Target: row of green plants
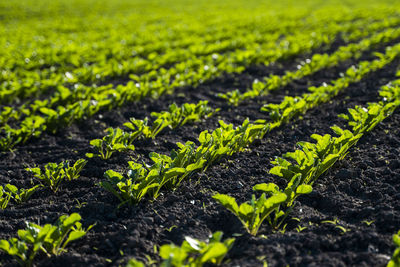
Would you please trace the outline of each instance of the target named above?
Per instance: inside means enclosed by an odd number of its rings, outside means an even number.
[[[357,23],[348,23],[344,26],[334,24],[336,23],[331,23],[330,27],[332,28],[336,27],[343,28],[342,32],[335,30],[333,31],[345,34],[343,38],[355,39],[360,38],[357,36],[365,36],[365,31],[362,33],[358,33],[356,30],[364,26],[363,21],[357,21]],[[398,22],[396,18],[393,18],[382,21],[375,22],[367,26],[369,30],[374,31],[381,29],[383,27],[388,27],[396,25]],[[268,36],[268,41],[267,43],[275,45],[276,38],[285,33],[281,31],[281,33]],[[259,47],[256,49],[267,49],[272,47],[270,46],[266,46],[263,43],[263,47]],[[76,76],[74,73],[68,72],[68,76],[72,79]],[[80,84],[73,80],[73,85],[79,87]],[[31,90],[35,87],[30,84],[26,86]],[[297,38],[290,38],[286,42],[292,42]],[[41,81],[40,77],[36,77],[32,80]],[[65,78],[69,79],[67,76],[66,78],[63,71],[63,76],[61,80]],[[5,93],[10,93],[9,90],[2,91]],[[320,34],[315,32],[313,35]],[[56,89],[61,85],[57,84],[58,85]],[[341,21],[338,19],[334,21]],[[311,32],[311,28],[308,32]],[[150,62],[153,64],[155,62]],[[59,80],[58,78],[54,80]],[[65,88],[64,86],[60,88]],[[12,86],[15,88],[16,86]]]
[[[307,18],[311,11],[305,11],[298,14],[280,14],[284,18],[279,18],[278,14],[274,15],[269,14],[270,23],[266,24],[259,23],[262,19],[245,16],[238,20],[228,22],[229,17],[221,17],[214,21],[207,21],[203,23],[195,23],[189,24],[184,28],[169,21],[164,24],[151,22],[142,28],[137,27],[137,21],[127,27],[122,27],[121,23],[117,24],[118,29],[109,29],[107,36],[97,28],[90,28],[85,31],[72,34],[58,34],[56,41],[53,31],[45,31],[46,38],[34,39],[39,45],[34,46],[24,45],[24,55],[15,53],[16,46],[10,44],[3,53],[4,58],[3,70],[12,71],[12,73],[3,73],[0,77],[4,80],[11,80],[10,75],[21,78],[20,74],[25,75],[27,70],[50,70],[50,73],[46,72],[40,73],[42,79],[44,74],[69,72],[86,65],[96,65],[96,69],[100,71],[108,61],[120,62],[135,56],[141,59],[154,59],[158,61],[158,57],[162,57],[168,53],[179,53],[192,52],[196,55],[208,54],[210,49],[220,42],[229,46],[228,41],[232,40],[241,43],[238,48],[246,45],[241,38],[246,37],[251,44],[254,37],[259,41],[263,40],[265,35],[277,31],[294,30],[312,25],[317,26],[315,20]],[[375,19],[384,19],[382,15],[371,13]],[[349,14],[340,17],[348,21]],[[95,72],[93,77],[87,77],[92,80],[99,72]],[[222,45],[220,51],[227,50]],[[354,14],[352,18],[362,17]],[[252,34],[249,34],[249,29],[252,29]],[[169,26],[167,31],[165,25]],[[22,39],[29,37],[25,35]],[[364,19],[369,17],[364,15]],[[154,33],[149,36],[149,32]]]
[[[220,55],[215,53],[211,53],[203,57],[191,57],[184,60],[178,58],[177,63],[166,69],[158,70],[154,70],[137,75],[131,75],[135,85],[142,89],[156,83],[148,83],[151,81],[156,81],[157,76],[167,76],[163,78],[169,80],[164,83],[167,85],[171,83],[170,79],[176,80],[178,75],[179,81],[176,85],[181,86],[186,85],[185,79],[182,79],[181,71],[188,72],[188,67],[194,74],[188,73],[189,77],[205,68],[209,70],[216,69],[220,70],[211,77],[215,77],[225,71],[239,71],[243,68],[234,68],[233,66],[238,64],[241,65],[251,63],[249,60],[262,62],[262,58],[280,55],[277,59],[281,57],[286,57],[291,55],[281,55],[283,50],[287,50],[288,44],[299,51],[297,53],[305,52],[298,46],[311,38],[314,49],[325,42],[329,44],[339,33],[349,35],[353,30],[364,26],[364,23],[357,23],[348,23],[344,25],[338,25],[331,23],[329,28],[320,32],[321,30],[310,29],[305,32],[297,33],[293,34],[288,31],[286,39],[279,41],[279,47],[276,49],[276,42],[284,32],[270,34],[263,43],[244,50],[238,50],[226,55]],[[100,86],[86,86],[78,81],[77,75],[72,72],[61,73],[59,78],[54,77],[50,80],[44,80],[39,77],[35,77],[31,79],[32,83],[28,83],[24,85],[24,90],[28,90],[32,92],[24,92],[25,95],[33,95],[43,84],[55,90],[50,98],[43,101],[38,101],[28,102],[21,106],[20,111],[16,112],[14,107],[3,107],[3,113],[8,115],[0,116],[0,122],[5,123],[9,118],[13,118],[17,120],[21,119],[21,116],[30,115],[42,107],[52,108],[56,109],[58,105],[65,105],[70,104],[79,100],[90,99],[93,95],[102,93],[111,94],[112,86],[108,85]],[[387,27],[395,23],[394,21],[389,23],[385,20],[384,22],[379,21],[368,26],[370,30],[377,30],[382,27]],[[18,85],[12,84],[12,90],[1,90],[2,93],[11,95],[19,92]],[[363,31],[362,33],[354,35],[350,39],[356,39],[366,35],[369,31]],[[152,66],[157,63],[151,60],[145,64]],[[115,67],[123,72],[124,64],[118,63],[121,68]],[[131,68],[136,65],[129,63],[127,67]],[[37,83],[37,81],[41,81],[36,87],[33,83]],[[274,49],[273,53],[268,52],[269,49]],[[309,45],[306,45],[305,49],[310,49]],[[296,51],[292,51],[292,56],[296,53]],[[97,76],[95,74],[91,74],[90,77]],[[66,82],[72,85],[63,85]],[[267,62],[273,62],[273,58]],[[203,80],[207,77],[199,77]],[[328,33],[329,36],[322,37]],[[112,66],[108,69],[115,69]],[[88,71],[87,67],[83,70]],[[255,53],[259,55],[252,55]]]
[[[136,56],[132,56],[127,59],[123,60],[116,58],[107,59],[102,65],[96,64],[87,64],[69,71],[47,74],[48,71],[42,70],[40,72],[21,69],[26,77],[21,78],[17,76],[12,79],[8,76],[6,81],[2,83],[4,90],[1,91],[0,98],[0,103],[8,103],[33,97],[37,97],[53,91],[68,90],[75,85],[88,87],[94,84],[101,84],[114,79],[125,77],[130,74],[141,75],[163,68],[169,68],[180,62],[197,58],[198,59],[210,55],[222,53],[238,49],[252,49],[257,43],[251,42],[251,38],[242,35],[238,36],[232,36],[238,39],[226,40],[212,44],[194,44],[195,47],[207,47],[207,51],[202,51],[188,47],[172,47],[163,54],[159,55],[156,51],[143,58]],[[278,39],[279,34],[269,35],[271,40]],[[140,49],[129,47],[130,53]],[[17,71],[13,70],[11,75],[16,75]],[[165,43],[165,40],[160,42]],[[200,41],[198,36],[198,43]]]
[[[30,96],[39,96],[63,84],[73,86],[78,83],[80,84],[93,83],[97,84],[129,74],[141,75],[162,67],[168,68],[180,62],[213,54],[219,54],[238,49],[250,50],[259,47],[258,43],[271,42],[276,42],[280,35],[297,30],[301,25],[295,26],[291,20],[280,25],[276,24],[260,25],[255,32],[249,33],[246,27],[240,27],[235,24],[223,27],[217,26],[209,31],[216,31],[208,37],[201,34],[207,28],[195,29],[194,34],[189,34],[189,29],[176,31],[156,41],[141,43],[138,47],[124,39],[131,39],[132,33],[122,36],[108,38],[105,40],[111,40],[112,44],[105,42],[100,42],[101,46],[106,51],[97,51],[93,48],[89,54],[95,53],[100,61],[90,61],[80,64],[74,64],[74,68],[65,68],[62,59],[55,63],[58,67],[42,69],[30,69],[29,64],[31,60],[27,64],[23,63],[20,68],[11,68],[3,72],[3,88],[8,90],[1,90],[0,102],[4,103],[19,99],[23,99]],[[80,47],[75,46],[75,53],[81,54]],[[53,47],[45,47],[50,53],[54,53]],[[99,41],[94,40],[88,44],[93,47],[93,43],[97,44]],[[115,53],[108,52],[112,46]],[[68,50],[67,56],[74,58]],[[23,58],[17,62],[26,62]],[[251,26],[251,18],[247,23]],[[174,36],[176,40],[168,40]],[[48,61],[44,55],[43,61]],[[120,38],[125,41],[121,43]],[[312,22],[315,28],[316,24]]]
[[[253,194],[251,199],[239,205],[234,197],[224,194],[217,194],[213,196],[215,200],[231,212],[240,220],[247,232],[256,236],[264,220],[270,225],[273,230],[277,230],[284,225],[285,220],[293,210],[296,198],[301,195],[311,193],[313,185],[321,175],[328,171],[337,161],[342,160],[347,155],[350,148],[356,145],[360,138],[373,129],[382,121],[393,113],[400,105],[400,86],[391,86],[383,86],[380,92],[384,100],[377,103],[368,103],[367,107],[357,106],[349,109],[347,114],[338,115],[347,121],[350,129],[342,129],[336,125],[331,128],[336,136],[314,134],[310,137],[317,142],[299,142],[295,145],[300,149],[285,154],[281,157],[276,157],[271,163],[275,166],[268,172],[283,178],[288,183],[284,189],[273,183],[265,183],[254,185],[253,190],[263,192],[259,199]]]
[[[364,39],[357,43],[353,43],[339,47],[333,54],[315,54],[309,59],[298,65],[298,69],[293,71],[287,71],[283,76],[275,75],[271,75],[265,78],[261,81],[257,80],[253,83],[252,88],[243,93],[238,90],[231,91],[223,94],[219,94],[220,97],[227,100],[230,104],[237,106],[241,102],[245,100],[268,94],[271,91],[277,90],[287,85],[291,82],[305,77],[324,69],[336,66],[345,61],[351,59],[359,59],[364,51],[369,51],[377,46],[383,45],[399,38],[400,36],[400,30],[396,28],[390,28]]]
[[[285,96],[282,102],[278,104],[272,104],[272,103],[264,105],[261,110],[268,113],[272,124],[281,125],[282,121],[288,121],[295,116],[298,116],[304,113],[308,110],[322,103],[326,103],[340,92],[348,87],[350,84],[358,82],[371,73],[381,69],[395,60],[400,54],[400,44],[391,47],[387,47],[385,54],[376,54],[378,58],[371,61],[362,61],[357,66],[353,66],[347,69],[345,73],[339,78],[331,82],[330,84],[324,83],[320,86],[316,87],[311,87],[307,90],[311,91],[300,96]]]
[[[360,80],[368,74],[382,68],[394,60],[400,53],[400,45],[388,48],[386,54],[380,56],[375,60],[361,62],[358,66],[349,68],[343,76],[335,81],[330,85],[323,85],[316,88],[311,86],[312,93],[307,93],[300,97],[285,97],[281,104],[268,104],[261,109],[269,112],[270,122],[262,119],[256,121],[252,124],[246,119],[242,125],[235,128],[231,125],[220,121],[220,127],[210,133],[206,130],[199,135],[198,141],[200,145],[196,146],[194,142],[189,141],[184,144],[177,142],[178,150],[172,150],[169,156],[152,152],[149,156],[153,164],[143,164],[132,161],[128,162],[129,170],[126,175],[110,170],[106,171],[105,176],[106,180],[101,182],[101,186],[115,195],[121,201],[121,205],[126,204],[134,204],[140,201],[146,195],[157,199],[161,188],[174,188],[180,185],[182,180],[192,175],[192,173],[206,170],[210,165],[224,157],[241,151],[255,140],[262,138],[267,132],[287,123],[293,118],[301,115],[320,104],[328,101],[351,84]]]
[[[310,137],[317,143],[300,142],[296,145],[301,149],[284,154],[283,158],[278,157],[272,163],[276,166],[271,169],[269,173],[283,177],[287,182],[287,187],[283,190],[273,183],[256,184],[253,189],[262,193],[260,197],[253,195],[250,200],[239,205],[234,198],[228,195],[220,194],[213,195],[214,199],[238,217],[247,231],[252,235],[256,235],[265,220],[275,230],[279,229],[293,210],[296,198],[301,195],[310,193],[314,183],[320,176],[331,168],[337,160],[343,159],[347,154],[349,149],[365,134],[370,131],[379,123],[394,112],[394,109],[400,106],[400,80],[396,80],[390,84],[382,87],[380,93],[383,101],[376,103],[369,103],[367,108],[359,106],[349,110],[348,114],[338,115],[347,121],[351,130],[343,130],[336,126],[331,127],[337,137],[333,137],[328,134],[323,136],[315,134]],[[227,239],[224,243],[220,243],[222,232],[216,232],[211,238],[208,244],[189,237],[178,247],[172,244],[161,246],[160,255],[163,261],[160,266],[203,266],[207,261],[214,264],[219,264],[234,242],[234,239]],[[146,264],[131,258],[127,266],[132,267],[142,267]],[[397,248],[388,266],[397,266],[399,260]],[[393,239],[396,245],[400,248],[399,235],[394,235]],[[218,235],[218,244],[214,241]]]
[[[238,217],[247,231],[253,235],[257,235],[261,225],[265,220],[275,229],[279,228],[293,209],[295,199],[301,195],[311,193],[313,183],[338,160],[343,159],[347,154],[349,149],[365,134],[370,131],[379,123],[393,113],[394,109],[400,106],[400,88],[392,85],[382,87],[380,94],[384,100],[378,103],[369,103],[367,108],[359,106],[349,110],[348,114],[341,114],[340,117],[346,119],[351,130],[343,130],[336,126],[331,127],[338,137],[333,137],[328,134],[323,136],[315,134],[310,137],[318,143],[300,142],[296,145],[301,149],[284,154],[284,158],[277,158],[272,162],[275,166],[269,172],[282,177],[289,182],[283,191],[275,183],[257,184],[252,188],[256,191],[261,191],[262,195],[257,199],[253,194],[251,199],[239,206],[234,198],[228,195],[216,194],[213,198]],[[164,261],[160,266],[202,266],[205,262],[201,261],[208,255],[218,256],[223,255],[230,249],[223,245],[212,253],[197,241],[187,237],[180,248],[173,245],[165,245],[161,247],[160,256]],[[399,260],[397,248],[388,266],[397,266]],[[144,264],[132,258],[127,266],[134,267],[144,266]],[[400,247],[400,240],[398,235],[394,235],[393,239],[396,246]],[[197,256],[198,262],[195,263],[193,258],[186,256],[191,252]],[[197,255],[200,248],[204,251],[204,255]],[[234,240],[229,238],[229,242],[233,244]],[[394,84],[399,84],[400,80],[396,80]],[[218,261],[210,261],[214,263],[221,263]]]
[[[4,239],[0,240],[0,249],[9,255],[13,256],[21,266],[29,267],[34,265],[34,260],[37,254],[43,254],[49,257],[59,255],[66,251],[66,246],[70,243],[85,236],[87,233],[94,225],[90,225],[88,228],[84,229],[81,222],[81,216],[77,213],[71,213],[73,214],[60,216],[55,224],[46,224],[43,226],[30,222],[26,222],[26,229],[19,229],[17,233],[18,237],[13,237],[9,239]]]
[[[253,189],[263,193],[258,199],[253,195],[250,201],[238,205],[235,199],[227,195],[217,194],[212,197],[237,216],[250,234],[256,235],[265,219],[274,229],[278,229],[293,209],[295,199],[300,195],[310,193],[314,182],[338,160],[342,159],[364,134],[370,131],[384,119],[392,114],[395,108],[400,107],[400,80],[397,80],[381,88],[380,94],[384,100],[378,103],[369,103],[367,108],[359,106],[349,110],[348,114],[339,115],[347,121],[352,130],[343,130],[334,125],[332,129],[338,137],[333,137],[327,134],[323,136],[315,134],[311,136],[318,143],[300,142],[296,145],[301,149],[285,154],[283,158],[277,158],[272,162],[275,166],[269,172],[282,177],[289,181],[287,186],[283,191],[274,183],[256,185]],[[32,223],[27,223],[27,229],[18,231],[18,237],[0,241],[0,249],[15,257],[25,266],[31,266],[35,255],[42,250],[48,256],[62,253],[68,243],[84,236],[93,225],[85,231],[79,222],[81,218],[77,213],[70,216],[61,216],[56,225],[46,225],[42,227]],[[234,239],[230,238],[221,243],[222,232],[215,232],[208,241],[204,242],[188,237],[180,247],[173,245],[163,245],[160,249],[160,257],[164,260],[161,266],[202,266],[206,263],[220,264],[227,253],[233,245]],[[126,266],[144,266],[144,264],[132,258]],[[389,265],[395,264],[396,251]],[[77,175],[71,174],[71,178]],[[395,235],[393,240],[397,240]]]
[[[46,187],[56,193],[64,180],[71,181],[78,179],[80,177],[80,173],[83,169],[87,162],[87,160],[79,159],[72,164],[70,161],[66,160],[59,163],[48,163],[42,168],[38,167],[30,168],[26,168],[26,170],[32,173],[35,179],[35,180],[40,183],[30,188],[19,188],[15,185],[9,184],[0,187],[0,209],[5,209],[11,200],[18,205],[27,201],[39,188]]]
[[[200,101],[196,104],[192,103],[186,103],[180,106],[178,106],[174,103],[169,106],[168,111],[156,112],[152,112],[151,116],[155,119],[150,123],[147,117],[142,120],[133,118],[131,118],[129,122],[124,123],[124,126],[130,130],[126,131],[119,128],[107,128],[106,132],[109,133],[101,139],[94,139],[90,141],[90,145],[96,150],[96,153],[87,153],[86,156],[90,158],[95,157],[99,157],[102,159],[109,159],[113,153],[136,149],[132,142],[138,139],[153,139],[166,128],[174,129],[186,124],[200,121],[214,115],[220,109],[213,109],[208,105],[208,101]]]
[[[160,247],[159,254],[162,260],[161,264],[158,266],[189,267],[201,267],[206,264],[220,265],[223,261],[226,255],[234,244],[235,238],[228,238],[222,241],[223,233],[219,231],[212,234],[205,242],[188,236],[185,237],[185,241],[179,246],[172,244],[165,244]],[[146,264],[133,258],[128,263],[125,267],[133,267],[156,266],[156,264]]]
[[[89,42],[90,47],[83,51],[91,50],[85,56],[94,54],[100,61],[89,60],[83,63],[81,62],[82,48],[75,45],[67,46],[66,57],[71,57],[73,64],[65,62],[58,57],[65,51],[56,51],[53,45],[44,47],[41,43],[41,50],[49,51],[50,55],[41,55],[40,51],[35,51],[31,53],[44,62],[52,61],[44,64],[52,67],[46,68],[40,63],[38,69],[31,65],[34,61],[31,55],[24,58],[15,57],[10,51],[7,63],[18,62],[22,65],[18,67],[14,65],[4,69],[1,73],[3,82],[0,97],[0,102],[6,103],[31,96],[38,96],[47,92],[51,89],[56,89],[63,83],[68,88],[76,84],[95,83],[102,83],[113,78],[123,77],[129,74],[141,75],[163,67],[168,67],[177,63],[208,55],[235,50],[245,50],[266,49],[256,43],[275,42],[281,35],[289,35],[304,28],[306,31],[317,30],[321,23],[329,23],[334,24],[350,21],[353,25],[348,29],[349,33],[371,23],[371,20],[382,27],[394,26],[399,23],[396,17],[386,18],[379,13],[370,17],[362,16],[358,19],[356,15],[350,16],[346,13],[336,18],[328,20],[326,16],[320,16],[318,20],[300,17],[300,23],[295,23],[291,20],[282,21],[278,24],[257,24],[256,33],[249,33],[247,28],[252,27],[250,19],[248,27],[235,27],[235,24],[219,29],[206,43],[202,44],[202,35],[195,32],[195,36],[187,33],[187,29],[180,32],[174,31],[172,35],[180,36],[170,46],[169,35],[154,42],[143,43],[138,47],[130,46],[124,38],[125,36],[112,37],[105,40],[111,40],[112,44],[94,39]],[[98,46],[102,47],[103,51],[98,51]],[[63,66],[73,65],[72,69]],[[58,61],[52,62],[54,56]],[[206,29],[196,29],[201,32]],[[109,48],[113,47],[111,54]],[[132,39],[128,35],[126,39]]]
[[[342,31],[344,26],[334,25],[318,34],[314,32],[298,33],[282,40],[278,46],[274,42],[267,44],[272,48],[268,50],[239,51],[231,58],[209,56],[210,64],[204,64],[201,59],[190,61],[186,63],[180,63],[178,67],[147,74],[145,78],[136,76],[136,82],[131,81],[124,85],[120,85],[115,88],[111,86],[89,87],[82,85],[76,87],[77,91],[85,94],[84,98],[65,105],[59,105],[49,109],[48,100],[38,100],[26,107],[19,110],[9,107],[4,108],[0,118],[5,123],[12,117],[16,122],[4,125],[1,129],[0,150],[11,150],[15,145],[23,143],[33,137],[38,137],[45,131],[53,133],[77,120],[81,120],[94,115],[101,110],[111,109],[132,101],[137,101],[145,97],[157,97],[165,93],[172,93],[175,88],[187,85],[196,85],[201,82],[214,78],[224,72],[243,71],[242,64],[257,63],[267,63],[309,51],[326,43],[332,42],[338,33]],[[63,90],[55,99],[69,98],[71,95],[68,90]],[[190,66],[196,68],[201,67],[198,71],[189,72]],[[350,28],[351,24],[345,26]]]
[[[73,213],[69,215],[63,215],[59,217],[55,224],[47,224],[43,226],[30,222],[26,222],[26,228],[18,230],[18,236],[7,239],[0,239],[0,250],[15,258],[20,265],[28,267],[33,266],[35,258],[38,254],[42,254],[48,257],[54,256],[58,256],[67,251],[66,247],[70,243],[83,237],[96,225],[93,224],[86,228],[82,228],[81,217],[78,213]],[[206,264],[220,265],[231,248],[234,244],[235,238],[229,238],[222,240],[223,232],[214,232],[207,240],[203,241],[187,236],[181,246],[173,244],[168,244],[162,245],[159,249],[159,254],[162,260],[161,266],[175,266],[173,267],[192,266],[200,267]],[[128,267],[143,267],[148,265],[133,258],[125,265]]]

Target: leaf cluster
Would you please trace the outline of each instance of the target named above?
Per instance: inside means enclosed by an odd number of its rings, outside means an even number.
[[[172,150],[169,156],[152,152],[149,156],[153,164],[149,165],[133,162],[129,162],[129,169],[126,175],[110,170],[106,171],[105,176],[106,180],[99,183],[101,186],[118,197],[122,204],[133,204],[139,202],[144,196],[148,194],[155,198],[159,196],[160,189],[164,187],[175,188],[180,185],[181,181],[192,174],[194,172],[204,170],[214,162],[218,161],[224,156],[229,156],[244,149],[249,144],[266,133],[268,127],[261,125],[251,125],[247,119],[241,126],[234,128],[232,124],[226,124],[222,121],[219,122],[221,126],[211,133],[204,131],[200,134],[198,140],[200,144],[197,148],[193,142],[189,141],[184,144],[177,142],[178,150]]]
[[[31,188],[25,189],[22,188],[18,189],[15,185],[7,184],[4,187],[0,185],[0,207],[1,209],[5,209],[9,203],[10,199],[13,199],[15,203],[20,204],[27,201],[37,189],[38,189],[39,185],[37,185]]]
[[[89,226],[85,231],[80,222],[81,216],[76,213],[69,215],[62,215],[57,221],[55,225],[49,224],[42,226],[30,222],[26,222],[26,228],[18,230],[18,237],[11,238],[7,240],[0,240],[0,249],[17,259],[22,266],[32,266],[34,258],[40,252],[44,252],[47,256],[58,255],[67,250],[64,248],[71,242],[83,237],[94,225]]]
[[[129,120],[131,121],[123,124],[131,131],[124,131],[119,128],[108,128],[107,130],[108,134],[101,139],[95,139],[90,142],[90,145],[97,150],[97,154],[90,153],[86,154],[89,158],[97,156],[103,159],[109,159],[114,152],[121,152],[129,150],[133,150],[136,148],[132,144],[136,139],[143,138],[147,139],[152,138],[154,139],[162,130],[168,127],[174,129],[187,123],[196,122],[209,117],[216,113],[219,109],[214,110],[207,105],[209,101],[201,101],[196,104],[190,103],[186,103],[179,107],[175,103],[170,105],[168,111],[164,111],[159,113],[154,112],[150,115],[155,118],[150,126],[148,118],[141,120],[132,118]]]
[[[207,241],[201,241],[188,236],[187,236],[180,247],[173,244],[169,244],[161,246],[160,251],[160,257],[164,260],[159,266],[190,267],[200,267],[207,263],[216,265],[220,265],[226,255],[233,246],[235,239],[233,238],[229,238],[222,241],[222,232],[214,232]],[[137,267],[144,266],[142,262],[132,259],[128,262],[127,267]]]
[[[57,192],[62,181],[66,179],[69,181],[71,181],[79,178],[80,173],[86,164],[88,160],[80,159],[73,164],[68,161],[69,160],[58,163],[48,163],[44,166],[44,170],[38,167],[32,168],[26,168],[26,170],[33,173],[35,178],[36,178],[42,183],[46,186],[50,188],[53,192]]]

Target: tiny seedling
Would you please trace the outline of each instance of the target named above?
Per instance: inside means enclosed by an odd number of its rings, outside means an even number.
[[[307,229],[309,227],[304,226],[306,227],[304,227],[300,225],[299,224],[296,228],[297,232],[301,232]]]
[[[367,226],[371,226],[375,221],[374,220],[368,221],[369,220],[364,220],[361,222],[367,225]]]

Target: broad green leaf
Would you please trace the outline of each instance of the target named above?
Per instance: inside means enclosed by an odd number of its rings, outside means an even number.
[[[247,203],[242,203],[239,208],[239,214],[240,218],[244,219],[246,221],[250,219],[251,218],[254,211],[254,208],[250,205]]]
[[[178,176],[184,174],[186,172],[185,168],[181,168],[178,167],[170,169],[169,170],[165,172],[165,178],[168,179],[168,178]]]
[[[68,243],[72,241],[76,240],[84,236],[85,236],[86,232],[84,231],[74,231],[70,233],[66,242]]]
[[[6,252],[10,251],[10,243],[6,240],[0,240],[0,249],[4,250]]]
[[[267,183],[269,184],[263,183],[262,184],[258,184],[253,187],[253,190],[258,191],[262,191],[266,193],[277,193],[279,192],[279,188],[276,184],[272,183]]]
[[[73,213],[67,217],[63,222],[63,224],[66,228],[67,227],[74,225],[77,222],[81,220],[81,216],[77,213]]]
[[[217,194],[213,196],[213,198],[226,208],[235,214],[238,214],[239,212],[239,208],[237,203],[236,202],[235,198],[232,197],[224,194]]]
[[[209,262],[225,255],[228,251],[227,247],[224,244],[220,243],[215,243],[211,245],[210,245],[206,252],[204,254],[201,258],[201,262],[204,263]]]
[[[97,147],[101,147],[102,145],[103,140],[99,139],[94,139],[90,141],[90,145]]]
[[[299,186],[298,186],[296,190],[296,193],[299,194],[308,194],[312,192],[312,187],[313,186],[304,184]]]
[[[287,197],[288,196],[284,193],[280,193],[275,195],[274,195],[268,198],[265,203],[264,206],[268,209],[280,204],[286,201]]]

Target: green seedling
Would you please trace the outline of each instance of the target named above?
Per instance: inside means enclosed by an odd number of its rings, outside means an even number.
[[[91,153],[87,153],[86,155],[88,158],[99,157],[102,159],[109,159],[114,152],[121,152],[129,150],[135,150],[134,144],[133,146],[132,143],[134,139],[132,134],[125,132],[119,128],[113,129],[115,128],[108,128],[106,131],[109,133],[101,139],[95,139],[90,141],[90,145],[96,150],[97,150],[97,154]]]
[[[189,267],[200,267],[206,264],[220,265],[228,252],[232,247],[235,240],[233,237],[222,241],[222,232],[216,232],[206,241],[201,241],[187,236],[180,247],[173,244],[163,245],[160,249],[160,256],[163,260],[160,266]],[[144,266],[144,264],[134,259],[131,259],[126,267],[139,267]]]
[[[42,226],[29,222],[26,223],[26,229],[18,230],[18,238],[11,238],[8,240],[0,240],[0,249],[12,256],[14,256],[22,266],[32,266],[35,256],[42,251],[48,256],[55,255],[59,255],[67,250],[64,248],[71,242],[83,237],[94,225],[89,226],[86,230],[82,228],[82,224],[80,222],[81,218],[79,214],[75,213],[68,215],[64,215],[59,218],[55,225],[47,224]]]
[[[257,200],[254,194],[250,201],[243,203],[239,206],[234,198],[230,196],[222,194],[217,194],[213,196],[214,199],[230,211],[239,218],[246,230],[252,235],[257,235],[258,231],[264,220],[271,216],[271,214],[277,210],[281,204],[285,202],[287,198],[286,194],[279,192],[267,198],[266,194],[264,192]]]
[[[66,178],[70,181],[77,179],[80,177],[80,173],[83,169],[87,163],[87,160],[82,159],[78,159],[72,166],[70,166],[70,162],[68,161],[65,162],[65,166],[64,169]]]
[[[49,163],[44,166],[44,170],[38,167],[32,168],[26,168],[26,170],[33,173],[35,178],[36,178],[42,183],[46,186],[50,188],[53,192],[57,192],[62,181],[66,178],[71,181],[72,180],[79,178],[79,174],[87,162],[87,160],[79,159],[71,167],[69,161],[65,161],[58,163]]]
[[[32,195],[40,186],[38,185],[28,189],[19,189],[15,186],[10,184],[7,184],[4,188],[3,190],[7,192],[11,195],[11,198],[18,204],[20,204],[27,201]]]
[[[312,190],[311,186],[307,185],[298,185],[299,179],[290,182],[285,190],[281,191],[278,186],[272,183],[266,184],[259,184],[254,186],[253,190],[264,192],[258,199],[253,194],[251,200],[243,203],[239,206],[234,198],[230,196],[222,194],[217,194],[212,197],[239,218],[246,230],[252,235],[257,235],[260,227],[266,219],[274,230],[279,230],[280,227],[292,210],[292,206],[295,199],[300,195],[310,193]],[[284,231],[285,225],[282,230]]]

